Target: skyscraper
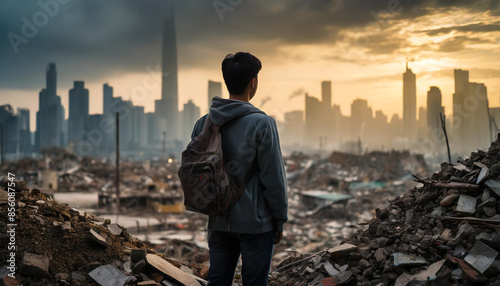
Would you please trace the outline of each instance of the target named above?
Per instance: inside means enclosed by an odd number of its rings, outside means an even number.
[[[179,116],[178,103],[178,79],[177,75],[178,71],[177,60],[177,48],[176,43],[175,20],[173,6],[165,20],[163,35],[162,58],[162,98],[163,104],[158,105],[164,108],[161,110],[155,110],[158,119],[165,119],[167,124],[166,128],[167,140],[179,140],[179,128],[181,124]]]
[[[460,141],[464,139],[463,129],[463,122],[464,118],[463,113],[463,103],[466,96],[467,85],[469,84],[469,72],[465,70],[459,69],[454,69],[454,85],[455,91],[453,95],[453,136],[454,140]]]
[[[19,116],[15,115],[14,110],[11,105],[8,104],[0,106],[0,137],[2,157],[3,158],[7,153],[12,154],[17,154],[19,151]]]
[[[74,81],[74,87],[69,92],[69,104],[68,141],[70,142],[77,143],[81,140],[85,139],[84,134],[88,132],[89,124],[89,93],[88,89],[84,88],[84,81]]]
[[[37,127],[35,137],[35,145],[36,149],[54,146],[61,146],[63,142],[62,133],[62,123],[64,119],[64,110],[61,104],[61,100],[57,93],[57,82],[56,65],[53,63],[49,63],[47,67],[46,76],[46,88],[42,89],[39,94],[39,110],[36,115],[37,121]]]
[[[408,68],[408,63],[406,63],[406,70],[403,76],[403,128],[405,137],[411,141],[409,142],[414,142],[417,132],[417,112],[416,89],[416,74],[412,72],[412,70]]]
[[[103,115],[107,116],[108,115],[112,115],[112,111],[113,93],[113,87],[109,86],[108,82],[103,85]]]
[[[322,97],[322,101],[324,105],[325,105],[327,109],[330,109],[332,104],[332,94],[331,81],[324,81],[321,83]]]
[[[431,86],[427,94],[427,127],[429,132],[434,133],[438,133],[441,129],[440,113],[444,114],[444,108],[442,105],[442,95],[440,89],[436,86]]]
[[[354,139],[356,140],[360,138],[363,140],[366,135],[367,125],[373,118],[373,113],[372,109],[368,104],[367,100],[358,98],[352,101],[351,108],[351,128]]]
[[[185,146],[186,144],[190,142],[191,138],[191,134],[194,126],[196,122],[200,117],[200,108],[195,105],[192,100],[189,100],[188,102],[184,104],[184,107],[182,112],[183,122],[182,131],[183,129],[183,142]]]
[[[19,126],[19,140],[20,140],[19,144],[19,148],[20,152],[24,155],[26,155],[32,151],[31,135],[30,126],[30,113],[29,109],[22,108],[18,108]]]
[[[208,108],[210,108],[211,104],[213,98],[217,96],[218,97],[222,97],[222,86],[221,82],[217,82],[209,80],[208,85]]]

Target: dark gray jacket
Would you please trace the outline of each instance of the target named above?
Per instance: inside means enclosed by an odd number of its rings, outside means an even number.
[[[227,172],[231,176],[236,187],[240,186],[246,174],[251,168],[252,163],[256,163],[258,167],[249,180],[244,192],[235,205],[229,216],[209,216],[208,229],[214,231],[228,231],[240,233],[262,233],[270,231],[283,231],[283,225],[287,220],[287,185],[283,160],[280,148],[278,133],[275,120],[248,102],[214,97],[209,113],[211,119],[214,124],[221,126],[221,130],[223,154]],[[202,131],[207,115],[203,115],[195,124],[191,137],[193,139]]]

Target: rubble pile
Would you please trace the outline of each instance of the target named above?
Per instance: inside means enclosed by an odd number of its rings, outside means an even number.
[[[339,187],[342,189],[347,187],[346,182],[387,182],[397,180],[408,174],[414,174],[422,176],[427,174],[427,165],[422,154],[412,154],[408,151],[392,151],[388,152],[376,151],[361,155],[350,154],[334,151],[330,156],[324,159],[320,159],[314,160],[301,153],[295,153],[285,160],[287,164],[288,177],[293,186],[303,189],[308,189],[331,186],[335,188]]]
[[[72,208],[66,204],[57,203],[38,189],[29,189],[24,182],[15,181],[16,224],[15,228],[16,279],[6,276],[9,271],[6,262],[0,264],[0,285],[16,285],[20,283],[26,285],[158,285],[163,281],[185,285],[202,285],[208,273],[208,266],[181,262],[156,253],[150,246],[146,245],[130,235],[126,229],[103,218]],[[7,187],[8,181],[4,178],[0,183],[0,213],[6,219],[8,198]],[[0,249],[0,257],[10,257],[9,250],[5,247]],[[0,235],[2,241],[9,241],[9,234],[4,231]],[[6,230],[11,228],[3,219],[0,223],[0,228]]]
[[[500,138],[486,151],[479,150],[468,157],[460,158],[456,164],[443,163],[441,170],[425,180],[414,177],[421,185],[390,201],[387,207],[376,210],[376,217],[338,247],[344,247],[342,255],[334,255],[334,248],[310,255],[295,255],[282,262],[276,269],[271,280],[274,285],[424,285],[500,285],[500,262],[497,258],[500,249]]]

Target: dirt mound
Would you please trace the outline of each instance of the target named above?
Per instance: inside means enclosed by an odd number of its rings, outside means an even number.
[[[101,266],[109,265],[123,272],[123,275],[134,277],[136,282],[147,280],[144,273],[155,276],[145,268],[133,274],[132,270],[139,261],[132,261],[131,257],[136,250],[140,250],[147,254],[155,254],[152,248],[128,234],[126,229],[100,217],[84,213],[65,204],[57,203],[37,189],[30,190],[24,183],[16,181],[15,196],[16,209],[15,226],[16,279],[25,285],[101,285],[89,276],[90,272]],[[5,179],[0,182],[0,186],[6,190],[0,190],[0,213],[4,218],[8,218],[7,195],[6,187],[9,182]],[[193,274],[201,276],[207,274],[200,271],[207,270],[200,266],[183,263],[161,256],[177,267],[188,267]],[[6,258],[10,257],[10,250],[3,246],[0,250],[0,256]],[[13,229],[7,225],[7,220],[1,220],[0,229]],[[3,242],[9,241],[9,233],[3,232],[1,236]],[[166,275],[160,275],[155,277],[161,282]],[[4,266],[2,273],[6,271]],[[8,280],[8,277],[1,277]]]

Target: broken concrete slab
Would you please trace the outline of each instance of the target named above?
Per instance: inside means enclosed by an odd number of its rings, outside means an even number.
[[[427,261],[423,257],[413,254],[407,254],[400,252],[398,252],[393,254],[394,258],[394,265],[397,266],[409,266],[426,265]]]
[[[71,274],[71,278],[74,280],[82,281],[86,280],[85,276],[80,274],[76,272],[72,272]]]
[[[103,286],[122,286],[128,282],[134,281],[137,279],[132,276],[127,276],[120,272],[117,268],[110,264],[98,267],[90,272],[89,275],[92,278],[98,283]]]
[[[357,250],[357,248],[356,246],[351,244],[346,243],[334,247],[327,250],[330,254],[331,255],[335,257],[344,255]]]
[[[491,180],[488,180],[484,183],[498,196],[500,196],[500,181],[489,179]]]
[[[436,275],[441,268],[444,264],[445,263],[445,259],[443,259],[439,261],[432,264],[424,270],[416,274],[412,275],[409,274],[405,272],[399,276],[396,280],[394,285],[402,286],[406,286],[408,284],[412,281],[422,281],[422,282],[435,280],[437,277]]]
[[[498,252],[487,245],[480,241],[477,241],[470,251],[470,253],[463,259],[481,273],[484,273],[488,268],[495,260],[498,254]]]
[[[325,270],[329,275],[333,277],[339,274],[340,272],[340,271],[333,267],[333,265],[329,262],[331,261],[326,261],[323,265],[323,266]]]
[[[35,254],[29,252],[25,252],[21,263],[20,270],[20,274],[28,276],[42,277],[43,278],[49,276],[49,269],[50,259],[48,256]]]
[[[171,278],[176,281],[186,286],[202,286],[193,276],[186,273],[171,264],[167,261],[156,255],[152,254],[146,254],[146,261],[148,265],[149,265],[166,276]]]
[[[456,210],[459,212],[466,213],[474,213],[476,209],[477,198],[467,195],[460,195],[458,201]]]
[[[98,233],[92,229],[90,229],[91,238],[98,243],[104,246],[108,246],[110,245],[105,239],[105,238]]]
[[[117,225],[119,224],[113,223],[107,226],[108,229],[113,235],[118,236],[122,233],[122,229]]]
[[[477,178],[476,183],[477,184],[479,185],[480,184],[486,179],[489,174],[489,168],[485,166],[483,166]]]

